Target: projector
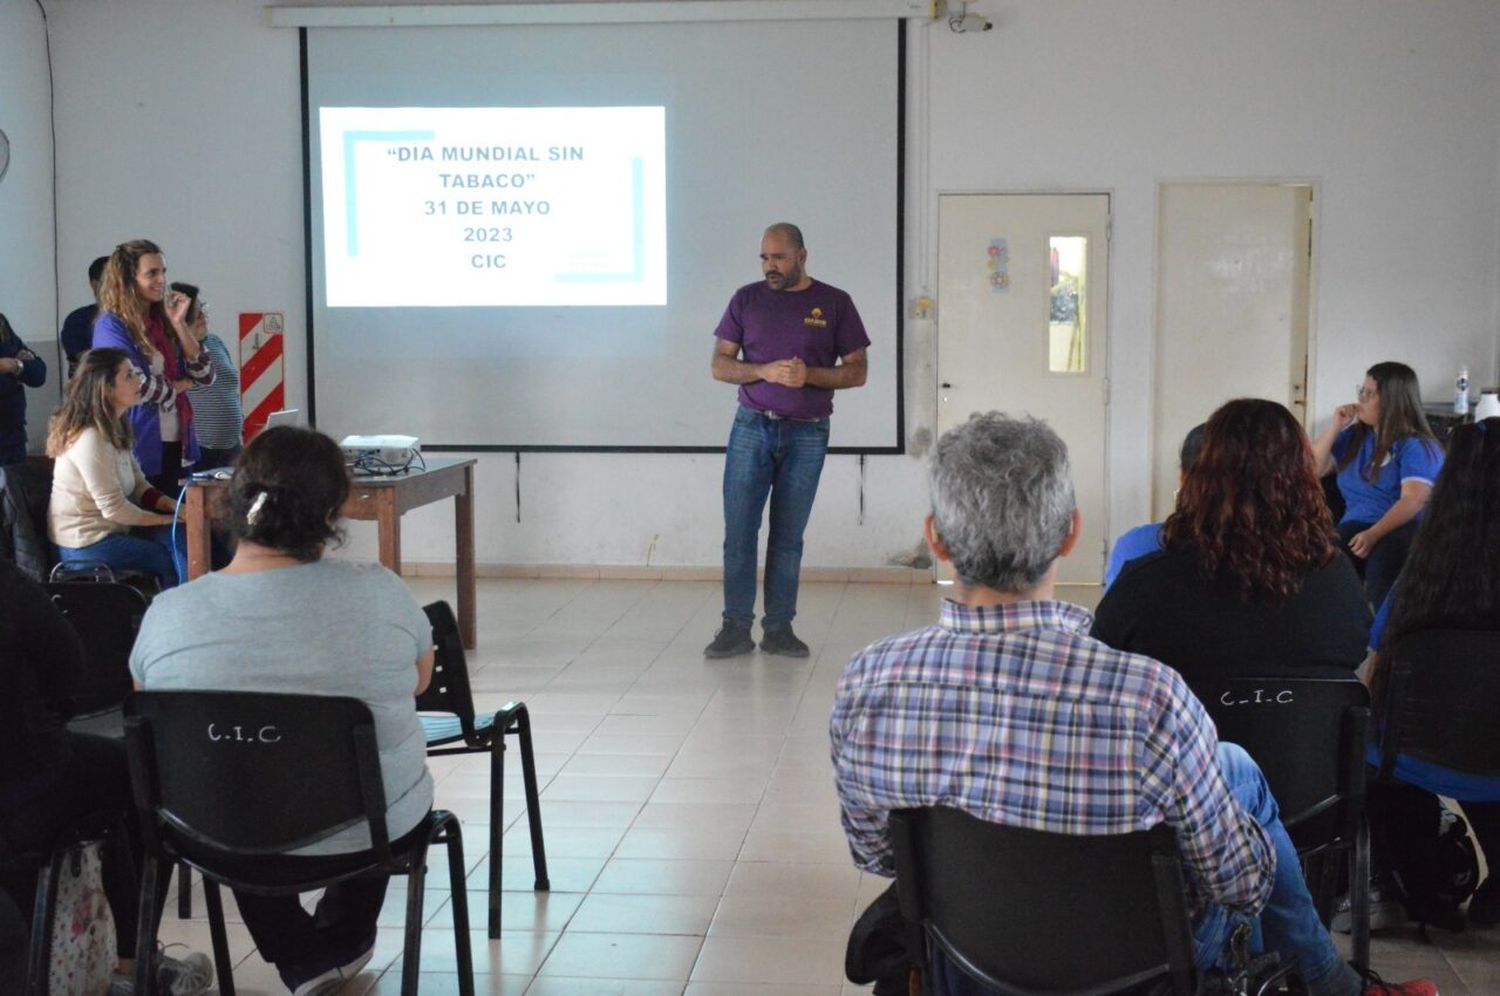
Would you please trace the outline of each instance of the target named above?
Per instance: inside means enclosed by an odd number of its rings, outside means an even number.
[[[349,464],[377,463],[396,469],[403,468],[418,458],[420,453],[418,437],[406,435],[348,435],[339,443]]]

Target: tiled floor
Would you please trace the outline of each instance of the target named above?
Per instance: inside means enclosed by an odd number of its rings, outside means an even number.
[[[515,996],[836,996],[859,991],[842,978],[843,943],[854,917],[886,884],[853,868],[840,831],[828,757],[826,729],[833,688],[849,655],[879,637],[931,621],[942,589],[928,585],[803,584],[796,630],[814,650],[808,661],[755,655],[724,662],[705,661],[700,652],[716,630],[720,605],[717,584],[685,582],[527,580],[480,582],[480,648],[469,656],[479,708],[520,697],[529,704],[535,726],[552,893],[534,895],[518,768],[507,772],[503,937],[492,943],[484,933],[488,784],[486,756],[432,760],[439,805],[459,813],[464,823],[477,992]],[[1445,995],[1500,993],[1500,932],[1472,930],[1456,937],[1434,929],[1430,945],[1404,930],[1376,936],[1373,963],[1387,978],[1432,977]],[[435,866],[427,881],[421,993],[457,993],[447,877]],[[347,993],[398,993],[406,883],[396,879],[385,904],[375,958]],[[258,958],[242,925],[230,925],[237,989],[248,996],[285,993],[272,969]],[[169,909],[162,938],[209,951],[206,921],[179,921]],[[451,596],[451,582],[421,579],[411,583],[420,601]]]

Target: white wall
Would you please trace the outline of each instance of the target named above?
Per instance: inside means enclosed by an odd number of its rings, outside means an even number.
[[[1115,531],[1148,508],[1149,479],[1143,457],[1150,426],[1156,198],[1159,183],[1182,179],[1277,178],[1312,180],[1317,186],[1312,412],[1320,419],[1345,400],[1372,362],[1399,358],[1415,367],[1430,397],[1450,396],[1458,366],[1467,365],[1487,384],[1496,383],[1497,271],[1500,190],[1494,179],[1500,139],[1500,6],[1488,1],[1411,3],[1394,0],[1298,0],[1120,3],[1058,0],[1048,3],[980,2],[996,27],[982,36],[932,31],[932,185],[935,191],[1105,190],[1114,194],[1111,290],[1111,478]]]
[[[28,389],[28,425],[33,451],[42,449],[47,417],[57,401],[57,333],[60,323],[54,296],[53,262],[52,149],[49,131],[47,67],[42,15],[33,3],[16,0],[0,0],[0,127],[10,139],[11,162],[0,186],[0,305],[21,338],[49,365],[48,383],[38,389]]]
[[[1500,305],[1500,37],[1500,6],[1486,0],[1203,0],[1103,4],[1087,0],[980,1],[974,8],[997,21],[989,34],[956,36],[941,25],[913,29],[912,130],[931,139],[911,148],[907,273],[911,295],[934,273],[936,196],[947,191],[1101,190],[1114,195],[1112,299],[1111,531],[1146,516],[1156,191],[1161,182],[1189,179],[1295,178],[1318,186],[1313,405],[1320,414],[1342,399],[1369,363],[1393,357],[1409,361],[1438,397],[1460,364],[1470,365],[1478,382],[1495,383]],[[262,4],[248,0],[133,0],[94,5],[50,1],[57,75],[60,246],[66,303],[73,304],[88,260],[126,238],[147,236],[163,243],[172,275],[199,282],[225,326],[242,309],[287,312],[289,397],[306,392],[297,34],[269,29]],[[504,453],[480,460],[478,550],[480,562],[617,564],[715,564],[719,558],[719,457],[704,455],[522,455],[522,523],[515,523],[513,456]],[[808,566],[876,566],[913,549],[925,500],[920,461],[933,421],[931,327],[913,322],[906,340],[907,433],[913,456],[868,458],[860,526],[858,460],[831,457],[806,541]],[[445,560],[451,545],[450,512],[440,507],[409,516],[404,548],[409,560]],[[34,238],[0,244],[0,287],[37,282]],[[35,72],[0,57],[0,92],[8,115],[13,78],[27,96],[39,89]],[[0,32],[0,53],[35,62],[34,28],[29,43]],[[30,25],[20,0],[0,0],[0,26]],[[753,232],[716,250],[743,254],[748,280],[755,264]],[[13,177],[0,186],[0,212],[10,202]],[[356,532],[356,552],[371,548],[367,532]]]

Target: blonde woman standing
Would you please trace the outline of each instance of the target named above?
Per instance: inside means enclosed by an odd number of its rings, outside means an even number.
[[[185,467],[197,461],[199,453],[192,420],[193,410],[186,393],[195,384],[211,384],[215,373],[211,358],[191,332],[185,319],[190,303],[186,297],[167,290],[165,261],[159,246],[147,240],[134,240],[117,246],[106,265],[100,289],[100,313],[94,326],[92,346],[122,349],[145,376],[138,405],[129,413],[135,437],[135,453],[145,475],[159,490],[176,495]]]

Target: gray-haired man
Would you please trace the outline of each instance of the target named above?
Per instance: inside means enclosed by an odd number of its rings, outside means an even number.
[[[939,439],[930,470],[932,511],[925,520],[926,537],[937,558],[950,562],[959,578],[935,625],[878,642],[852,658],[838,685],[831,725],[832,750],[844,826],[856,864],[873,874],[894,875],[886,818],[893,809],[955,804],[982,819],[1056,833],[1087,835],[1135,832],[1165,822],[1176,830],[1194,912],[1196,961],[1203,969],[1225,963],[1231,931],[1241,921],[1258,919],[1265,945],[1297,967],[1311,994],[1359,994],[1363,983],[1343,961],[1319,921],[1264,777],[1242,748],[1217,744],[1214,726],[1178,674],[1155,660],[1114,650],[1089,637],[1090,613],[1053,598],[1057,560],[1075,548],[1080,528],[1063,441],[1041,421],[992,413],[974,416]],[[937,993],[968,993],[978,988],[939,957],[934,967]],[[1416,996],[1436,992],[1429,982],[1368,989]]]

